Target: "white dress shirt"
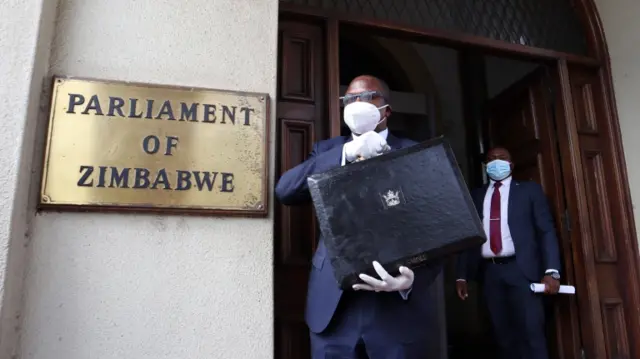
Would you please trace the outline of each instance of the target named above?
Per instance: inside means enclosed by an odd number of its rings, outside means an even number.
[[[512,176],[501,181],[502,185],[498,190],[500,191],[500,213],[502,244],[502,249],[500,253],[494,254],[490,247],[490,226],[491,204],[491,199],[495,190],[495,181],[491,180],[486,192],[483,203],[483,226],[487,239],[481,248],[482,257],[488,259],[493,258],[508,257],[516,255],[515,247],[508,223],[509,203],[509,197],[512,180]],[[547,269],[544,274],[549,274],[554,272],[558,273],[557,269]],[[463,282],[466,279],[456,279]]]
[[[508,177],[502,181],[502,185],[499,189],[500,193],[500,218],[502,241],[502,251],[496,255],[490,248],[490,228],[491,200],[495,190],[495,181],[491,180],[488,188],[486,192],[483,204],[483,225],[487,240],[482,246],[481,253],[484,258],[507,257],[515,255],[515,249],[508,223],[508,213],[509,195],[512,178]]]

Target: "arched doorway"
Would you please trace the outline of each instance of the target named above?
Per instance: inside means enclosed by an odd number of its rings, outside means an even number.
[[[546,97],[544,103],[554,121],[550,132],[555,140],[546,142],[556,147],[557,160],[545,159],[542,151],[533,155],[541,164],[538,173],[554,173],[552,188],[545,188],[552,199],[564,260],[564,279],[577,287],[577,296],[556,301],[553,327],[558,357],[577,358],[584,354],[588,358],[640,357],[640,293],[638,277],[638,251],[620,136],[613,95],[606,45],[594,3],[589,0],[579,0],[572,8],[567,0],[559,10],[540,14],[557,20],[556,26],[569,25],[574,38],[544,39],[545,29],[537,25],[527,30],[519,29],[521,36],[488,31],[471,31],[463,19],[474,21],[467,9],[458,20],[440,21],[426,20],[387,11],[383,18],[374,10],[363,11],[350,7],[318,8],[281,1],[280,62],[277,113],[278,139],[276,176],[304,159],[315,140],[340,134],[340,107],[333,99],[339,97],[339,33],[344,26],[354,26],[368,33],[415,41],[452,46],[465,52],[467,69],[481,66],[474,59],[478,52],[490,52],[516,58],[534,59],[547,65],[544,74],[528,83],[529,89],[536,89]],[[276,358],[304,357],[306,332],[302,317],[308,264],[317,239],[311,208],[286,208],[276,204],[275,253]],[[485,118],[478,118],[476,152],[481,153],[490,140],[492,130]],[[468,106],[478,108],[482,102],[472,98]],[[504,6],[522,3],[517,1],[498,1]],[[482,81],[470,75],[470,87]],[[466,2],[442,1],[424,3],[459,4]]]

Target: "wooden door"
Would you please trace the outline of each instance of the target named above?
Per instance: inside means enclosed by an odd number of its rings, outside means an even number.
[[[548,198],[556,223],[559,245],[563,259],[562,282],[574,284],[572,262],[572,249],[567,229],[563,222],[566,206],[555,125],[554,112],[554,101],[551,88],[552,84],[545,68],[541,67],[529,75],[512,85],[490,102],[487,110],[488,130],[491,146],[501,146],[510,150],[515,165],[513,176],[516,180],[535,181],[542,186]],[[549,353],[552,358],[579,358],[580,344],[578,325],[578,313],[575,298],[571,296],[557,296],[550,301],[551,306],[550,315],[547,320]]]
[[[560,61],[556,73],[558,133],[561,138],[560,144],[564,177],[571,223],[571,241],[574,247],[573,260],[575,267],[578,303],[580,310],[580,326],[584,344],[585,357],[589,359],[615,359],[640,358],[640,296],[640,282],[638,276],[637,251],[628,249],[637,246],[631,234],[634,229],[629,227],[633,220],[628,218],[626,206],[630,206],[629,194],[625,192],[619,168],[614,163],[625,163],[614,159],[616,151],[609,119],[612,96],[605,91],[605,75],[599,67],[592,68],[575,65]]]
[[[277,110],[276,180],[287,170],[304,161],[310,152],[315,141],[326,138],[328,134],[328,124],[325,99],[326,83],[324,57],[325,51],[324,30],[322,25],[281,19],[279,26],[279,54]],[[304,312],[308,275],[310,268],[311,257],[316,247],[318,238],[315,216],[311,205],[286,207],[276,202],[275,207],[274,247],[275,327],[275,359],[304,359],[310,356],[308,330],[304,321]]]

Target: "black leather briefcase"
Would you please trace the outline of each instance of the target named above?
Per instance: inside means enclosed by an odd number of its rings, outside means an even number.
[[[405,149],[397,150],[378,157],[334,169],[307,178],[320,227],[337,282],[344,289],[350,289],[353,284],[360,282],[357,274],[364,273],[377,277],[372,265],[373,260],[379,261],[389,273],[396,274],[401,265],[415,268],[430,262],[481,244],[485,241],[484,230],[450,146],[443,138],[436,138]]]

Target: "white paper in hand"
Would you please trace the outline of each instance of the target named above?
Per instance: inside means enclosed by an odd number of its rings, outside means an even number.
[[[561,285],[559,289],[558,294],[575,294],[575,287],[570,285]],[[530,286],[531,291],[535,293],[543,293],[545,290],[545,285],[540,283],[532,283]]]

